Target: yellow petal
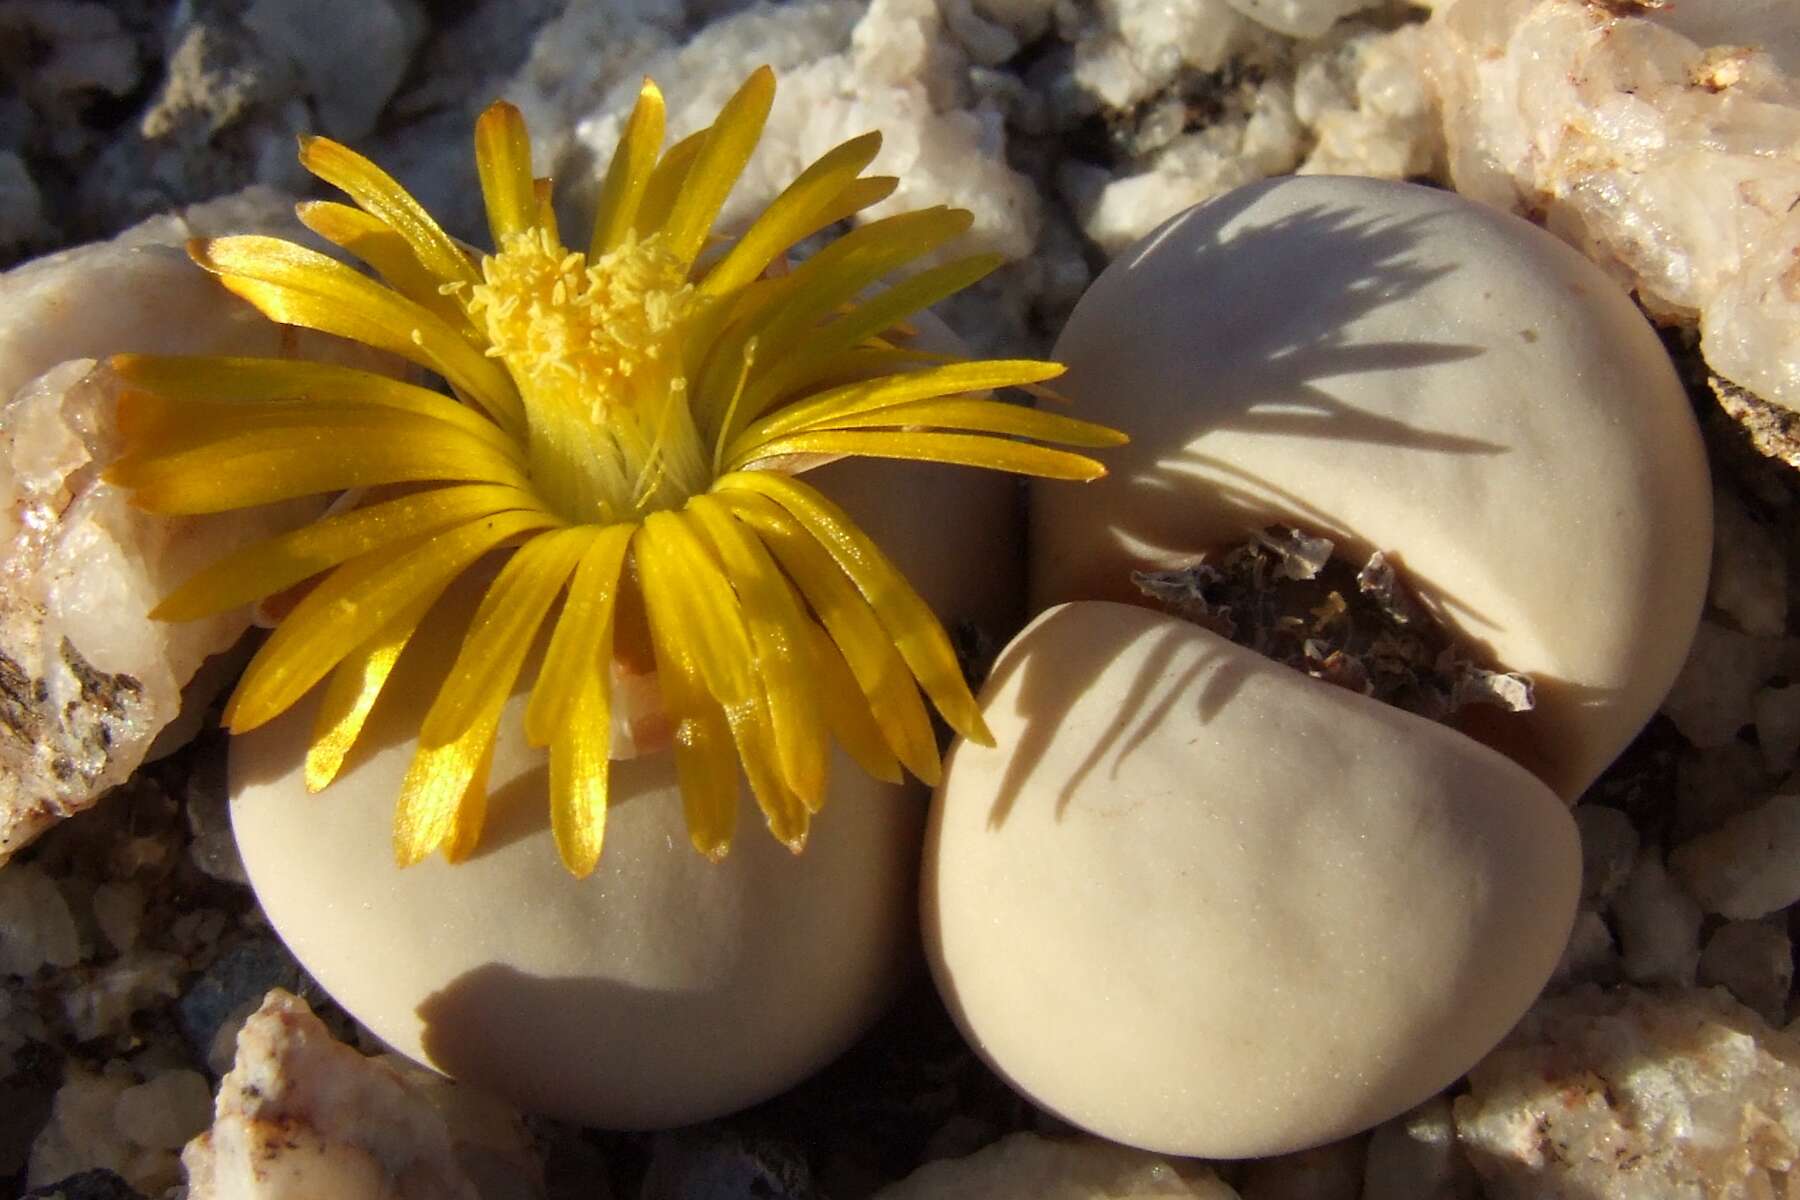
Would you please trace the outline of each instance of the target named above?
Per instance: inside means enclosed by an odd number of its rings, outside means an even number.
[[[899,762],[888,746],[882,730],[844,657],[823,627],[809,619],[806,624],[817,672],[817,683],[822,697],[824,713],[834,736],[858,765],[871,776],[888,783],[899,784],[903,779]]]
[[[477,402],[508,430],[523,431],[523,408],[505,368],[469,344],[456,330],[425,308],[328,257],[276,238],[242,236],[189,242],[189,253],[200,266],[219,275],[225,285],[273,320],[343,336],[392,353],[442,375],[455,389]]]
[[[579,879],[594,871],[602,851],[609,790],[609,754],[607,738],[611,718],[608,697],[599,682],[604,674],[591,672],[582,678],[566,721],[559,726],[549,746],[549,786],[553,834],[563,865]]]
[[[479,283],[479,274],[464,252],[409,193],[373,162],[339,143],[323,137],[301,137],[299,161],[311,173],[349,195],[360,207],[382,220],[405,240],[423,267],[443,282]]]
[[[343,565],[305,596],[275,630],[250,663],[226,709],[225,722],[234,733],[256,728],[289,708],[356,647],[359,631],[382,629],[424,595],[440,589],[488,551],[511,538],[551,523],[544,514],[519,511],[495,515],[430,536],[403,553],[370,555]]]
[[[662,230],[710,130],[702,129],[680,140],[663,152],[644,185],[633,219],[632,229],[641,238]]]
[[[841,429],[906,428],[930,428],[975,433],[998,434],[1086,447],[1109,448],[1125,444],[1129,440],[1123,433],[1102,425],[1028,407],[985,399],[931,399],[895,405],[851,415],[824,418],[806,425],[801,432]]]
[[[922,272],[886,290],[817,329],[790,354],[759,377],[744,401],[746,412],[765,413],[777,399],[790,394],[795,386],[824,360],[863,343],[866,339],[890,329],[898,322],[977,282],[1005,262],[1000,255],[981,255],[948,263]]]
[[[745,429],[728,452],[730,459],[748,458],[764,441],[823,423],[898,405],[942,396],[987,391],[1055,377],[1064,369],[1058,364],[1028,360],[977,360],[891,374],[868,380],[853,381],[781,406]]]
[[[1105,467],[1095,460],[1077,454],[998,437],[953,433],[849,430],[798,433],[763,443],[752,455],[728,465],[739,471],[760,461],[798,455],[857,456],[949,463],[1062,480],[1089,481],[1105,476]]]
[[[939,779],[938,750],[930,721],[907,666],[870,605],[834,559],[788,512],[766,496],[747,491],[729,491],[719,494],[739,518],[756,531],[809,602],[835,642],[888,746],[914,775],[931,786]]]
[[[714,486],[715,491],[741,491],[761,494],[776,502],[828,551],[870,604],[912,673],[949,724],[967,739],[990,747],[994,742],[966,685],[946,634],[929,608],[875,544],[840,508],[806,485],[771,471],[744,471],[724,476]]]
[[[817,214],[839,197],[873,159],[881,146],[881,134],[871,132],[837,146],[806,169],[764,210],[722,260],[709,271],[699,286],[703,294],[720,297],[756,279],[776,257],[805,237]]]
[[[646,607],[654,616],[660,609],[666,621],[689,646],[708,692],[723,710],[752,791],[775,836],[797,852],[807,832],[808,806],[788,785],[781,769],[766,692],[743,611],[727,574],[686,513],[657,512],[647,517],[638,543],[640,564],[647,556],[657,562],[659,587],[645,586]]]
[[[477,484],[440,488],[337,514],[232,553],[188,579],[150,613],[153,619],[169,621],[191,620],[224,612],[285,589],[352,558],[502,510],[543,508],[530,493],[507,486]]]
[[[523,461],[518,445],[488,418],[441,393],[367,371],[335,365],[280,359],[215,356],[163,356],[115,355],[108,364],[127,381],[152,392],[186,402],[214,401],[242,408],[273,400],[303,399],[313,404],[363,408],[393,408],[434,418],[456,426]],[[185,424],[213,419],[210,414],[197,414]]]
[[[315,720],[305,763],[305,781],[308,791],[320,792],[336,778],[399,658],[423,618],[438,598],[442,588],[423,594],[342,661],[330,674]]]
[[[508,696],[550,608],[598,531],[594,526],[580,526],[534,537],[511,556],[486,592],[458,654],[419,733],[421,744],[440,745],[456,740],[481,715],[493,694]]]
[[[754,666],[766,696],[774,744],[787,785],[811,811],[817,811],[825,796],[827,765],[827,726],[818,687],[809,623],[784,576],[759,540],[740,524],[721,500],[703,495],[691,498],[684,510],[703,531],[737,591],[751,643]]]
[[[297,216],[307,228],[373,267],[391,287],[436,315],[472,342],[480,336],[470,323],[457,300],[439,291],[440,280],[419,262],[408,243],[380,219],[360,209],[335,202],[309,201],[296,205]]]
[[[811,335],[820,320],[896,269],[927,254],[967,230],[973,218],[965,209],[934,208],[896,215],[858,228],[809,258],[788,277],[790,294],[755,334],[768,353],[782,353]]]
[[[477,840],[486,809],[486,786],[493,742],[505,696],[492,697],[478,719],[454,742],[437,746],[418,745],[403,781],[396,807],[394,831],[394,855],[398,866],[412,866],[442,846],[452,862],[468,856]]]
[[[688,632],[679,618],[679,581],[669,578],[666,560],[640,526],[633,543],[664,703],[675,728],[673,750],[690,840],[699,852],[716,862],[727,854],[736,828],[738,763],[724,712],[707,692]],[[651,596],[666,597],[660,604]]]
[[[145,510],[170,514],[197,514],[223,511],[352,488],[423,481],[473,481],[528,487],[520,468],[485,445],[449,428],[421,430],[416,423],[375,419],[380,414],[351,414],[351,419],[312,422],[302,427],[253,430],[187,448],[172,447],[165,453],[126,456],[108,468],[107,479],[134,490],[132,503]]]
[[[461,802],[456,808],[452,828],[442,847],[446,861],[453,864],[464,861],[472,855],[478,844],[487,811],[487,790],[491,771],[495,730],[498,716],[486,729],[486,746],[476,764]]]
[[[503,247],[508,236],[529,230],[537,221],[538,207],[533,185],[529,134],[520,111],[508,102],[496,101],[480,114],[475,127],[475,159],[491,236],[495,247]]]
[[[647,77],[611,161],[599,194],[589,258],[596,259],[615,248],[633,228],[640,204],[650,180],[664,135],[665,106],[661,91]]]
[[[525,716],[525,733],[533,746],[546,746],[573,718],[573,708],[590,675],[597,679],[600,703],[608,708],[614,615],[625,557],[636,525],[610,525],[599,530],[577,568],[538,675]],[[609,750],[609,731],[603,727],[594,730],[603,754]]]
[[[729,386],[745,343],[756,338],[763,355],[788,353],[825,317],[879,279],[967,229],[971,216],[962,210],[935,208],[891,216],[858,228],[824,247],[786,276],[766,281],[734,299],[731,324],[709,347],[697,394],[705,404]],[[740,422],[752,420],[758,413],[742,412]]]
[[[558,222],[553,204],[553,181],[547,177],[540,177],[533,180],[533,191],[537,224],[554,244],[560,245]]]
[[[755,148],[771,108],[775,90],[774,72],[766,65],[753,72],[721,110],[707,134],[664,225],[665,248],[685,265],[691,265],[703,246],[719,212]]]
[[[852,181],[836,198],[814,213],[813,218],[809,225],[799,229],[796,244],[841,221],[847,220],[866,209],[887,199],[898,188],[899,178],[894,176],[869,176]]]

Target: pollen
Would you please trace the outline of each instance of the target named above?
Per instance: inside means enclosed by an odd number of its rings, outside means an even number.
[[[552,230],[539,226],[506,236],[499,251],[482,259],[482,282],[468,287],[464,304],[471,320],[487,333],[487,356],[501,360],[516,384],[526,412],[532,477],[571,521],[611,518],[676,505],[707,484],[701,448],[694,442],[682,356],[683,340],[698,297],[684,264],[664,247],[661,234],[640,238],[629,232],[617,246],[594,259],[561,246]]]
[[[629,381],[638,374],[678,371],[681,334],[695,306],[695,292],[680,261],[663,248],[658,234],[642,239],[632,236],[596,260],[559,246],[548,229],[537,228],[510,235],[499,253],[483,258],[483,283],[470,287],[467,305],[472,318],[483,323],[490,345],[489,356],[501,358],[522,387],[556,392],[585,403],[589,420],[609,420],[634,399]]]

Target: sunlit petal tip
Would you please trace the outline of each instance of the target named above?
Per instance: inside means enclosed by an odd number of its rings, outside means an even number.
[[[304,784],[308,794],[317,794],[325,790],[335,779],[338,772],[338,762],[327,760],[310,750],[305,760],[304,773]]]
[[[498,125],[499,124],[525,126],[521,110],[515,105],[504,99],[496,99],[485,108],[478,118],[478,124]]]

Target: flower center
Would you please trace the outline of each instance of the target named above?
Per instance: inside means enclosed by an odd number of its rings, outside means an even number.
[[[683,359],[684,333],[699,300],[679,261],[662,247],[660,236],[628,240],[596,260],[562,247],[548,230],[536,229],[507,237],[500,250],[482,261],[483,282],[470,288],[466,303],[472,320],[487,333],[491,354],[504,361],[521,393],[528,421],[530,471],[543,499],[572,522],[608,522],[634,519],[649,511],[677,506],[710,483],[710,468],[689,409]]]

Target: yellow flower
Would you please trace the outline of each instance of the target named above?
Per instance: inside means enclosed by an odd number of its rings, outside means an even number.
[[[325,138],[303,141],[301,163],[357,202],[302,204],[303,222],[377,271],[385,284],[292,242],[249,235],[192,242],[194,260],[273,320],[341,335],[400,356],[442,378],[452,395],[348,368],[283,360],[119,357],[126,452],[108,473],[143,508],[166,514],[203,514],[346,489],[370,489],[355,506],[229,556],[191,578],[153,611],[162,620],[197,619],[318,579],[259,649],[225,711],[234,733],[264,724],[324,683],[305,779],[315,792],[334,779],[405,644],[451,581],[492,551],[507,551],[428,715],[396,809],[395,856],[404,866],[440,848],[454,861],[473,849],[484,816],[486,768],[503,705],[545,624],[553,626],[523,721],[529,741],[548,748],[553,833],[568,870],[586,875],[600,857],[607,799],[615,628],[644,627],[658,677],[692,844],[720,857],[733,838],[740,764],[774,836],[798,852],[825,796],[828,735],[876,777],[937,779],[939,756],[919,688],[963,736],[992,744],[939,623],[902,577],[842,511],[791,474],[828,458],[861,455],[949,462],[1073,480],[1102,475],[1096,461],[1019,438],[1101,448],[1125,440],[1104,427],[967,394],[1049,380],[1062,368],[1042,361],[960,361],[907,348],[904,319],[995,269],[992,255],[951,260],[869,295],[870,287],[964,231],[968,213],[939,207],[868,222],[786,271],[790,248],[892,193],[894,178],[861,176],[880,146],[877,133],[847,141],[808,167],[735,241],[716,240],[711,227],[758,140],[774,95],[772,71],[753,73],[708,128],[663,150],[664,100],[647,80],[604,179],[586,252],[561,242],[546,180],[532,179],[527,131],[516,108],[497,102],[477,122],[474,153],[496,252],[476,258],[375,164]]]

